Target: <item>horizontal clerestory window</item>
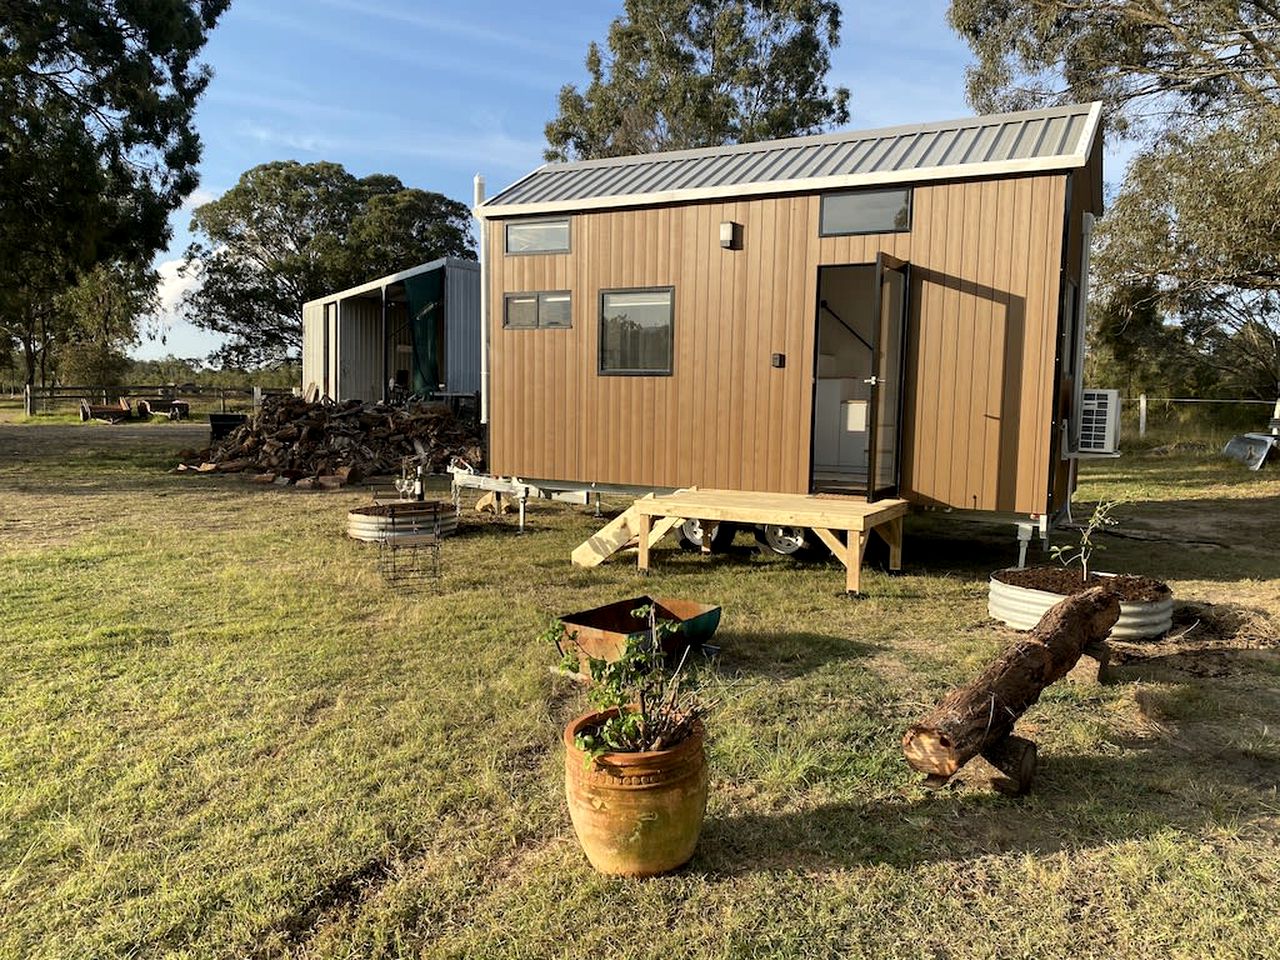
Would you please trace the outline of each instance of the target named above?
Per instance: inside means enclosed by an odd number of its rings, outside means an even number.
[[[911,188],[892,188],[824,194],[821,198],[820,221],[820,235],[825,236],[909,232],[911,228],[912,192]]]
[[[568,218],[523,220],[506,222],[504,248],[507,254],[565,253],[570,251],[570,227]]]

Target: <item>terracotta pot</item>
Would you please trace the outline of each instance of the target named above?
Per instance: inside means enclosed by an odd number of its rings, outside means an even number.
[[[625,876],[650,876],[674,870],[691,859],[700,833],[708,795],[708,782],[704,746],[704,731],[700,722],[688,738],[671,749],[639,753],[607,753],[586,764],[587,755],[574,745],[574,736],[617,712],[590,713],[576,719],[565,729],[566,759],[566,792],[572,823],[590,863],[602,873]]]

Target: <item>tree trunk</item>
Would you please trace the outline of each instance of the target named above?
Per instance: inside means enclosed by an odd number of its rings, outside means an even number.
[[[950,777],[974,756],[1007,738],[1020,716],[1037,701],[1043,688],[1066,674],[1089,645],[1104,640],[1119,617],[1119,599],[1104,586],[1064,599],[1046,613],[1038,625],[1025,637],[1012,644],[970,684],[949,693],[928,716],[908,730],[903,740],[903,751],[912,768],[934,776]]]
[[[35,387],[36,359],[36,353],[34,324],[30,322],[30,317],[24,318],[26,324],[22,330],[20,337],[25,368],[26,385]]]
[[[1029,791],[1037,766],[1038,747],[1031,741],[1012,734],[1002,740],[986,747],[982,752],[982,757],[1004,776],[993,781],[993,785],[999,792],[1020,796]]]

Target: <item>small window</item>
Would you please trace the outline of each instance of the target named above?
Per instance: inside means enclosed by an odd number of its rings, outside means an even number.
[[[505,227],[505,253],[510,254],[531,254],[568,252],[570,248],[569,219],[548,219],[508,222]]]
[[[602,292],[601,297],[601,315],[599,373],[609,375],[670,375],[672,371],[673,337],[673,288],[660,288]]]
[[[572,326],[571,294],[566,291],[552,292],[507,294],[504,299],[504,327],[514,329],[552,328],[564,329]]]
[[[912,192],[910,188],[873,190],[823,195],[821,199],[820,232],[821,236],[906,232],[911,229],[911,206]]]

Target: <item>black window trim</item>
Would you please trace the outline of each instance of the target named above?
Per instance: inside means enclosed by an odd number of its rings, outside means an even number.
[[[603,288],[599,291],[597,319],[599,328],[597,350],[597,376],[644,377],[669,377],[674,375],[675,353],[676,285],[656,285],[635,287]],[[666,370],[606,370],[603,365],[604,339],[605,335],[604,314],[605,296],[612,294],[643,293],[656,293],[665,292],[670,295],[669,352],[669,362]]]
[[[879,186],[821,192],[819,199],[819,237],[829,237],[858,236],[910,233],[912,229],[914,213],[914,186]],[[825,213],[824,202],[827,197],[904,191],[907,193],[907,216],[906,225],[903,229],[838,231],[828,232],[825,228]]]
[[[543,216],[539,217],[521,217],[504,221],[503,228],[504,256],[542,256],[567,254],[572,252],[573,227],[572,222],[573,218],[569,216]],[[509,248],[509,228],[513,225],[521,225],[541,223],[558,223],[563,222],[566,226],[566,244],[563,249],[514,251]]]
[[[557,290],[504,292],[503,299],[502,326],[503,330],[568,330],[573,328],[573,316],[572,312],[573,294],[570,289]],[[549,296],[566,296],[569,300],[570,319],[568,325],[559,325],[543,326],[541,318],[542,298]],[[513,326],[508,322],[509,314],[509,303],[514,298],[530,298],[535,298],[535,323],[531,326]]]

